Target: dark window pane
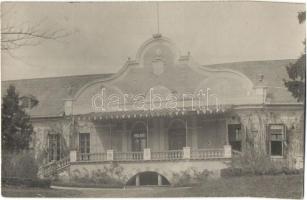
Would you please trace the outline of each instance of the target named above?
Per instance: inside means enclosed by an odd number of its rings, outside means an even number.
[[[230,142],[230,144],[233,150],[241,151],[241,141],[234,141]]]
[[[280,141],[271,141],[271,155],[276,156],[282,156],[282,142]]]

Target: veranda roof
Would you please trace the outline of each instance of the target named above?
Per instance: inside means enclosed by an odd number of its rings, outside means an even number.
[[[213,115],[222,114],[227,112],[231,110],[232,106],[230,105],[223,105],[223,107],[218,109],[217,110],[215,106],[209,106],[208,109],[192,109],[192,107],[190,107],[178,110],[174,109],[168,109],[146,110],[133,110],[123,111],[101,112],[95,112],[77,116],[77,119],[82,120],[98,120],[115,119],[113,120],[120,119],[125,119],[142,118],[163,117],[182,116],[195,114],[196,115]]]

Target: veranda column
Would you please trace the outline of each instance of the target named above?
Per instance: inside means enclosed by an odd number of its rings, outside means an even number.
[[[192,131],[191,140],[191,148],[193,149],[197,149],[198,147],[198,141],[197,139],[198,135],[197,120],[197,116],[193,116],[192,119],[192,129],[191,133]]]
[[[155,120],[158,120],[158,124],[159,136],[160,146],[160,150],[163,151],[163,150],[167,149],[166,144],[167,144],[167,140],[165,135],[166,135],[164,127],[164,120],[161,118],[159,118]]]
[[[147,118],[146,125],[146,146],[148,149],[149,145],[149,129],[148,124],[148,120]]]
[[[161,143],[160,138],[161,140],[160,130],[159,119],[156,118],[152,119],[153,126],[151,127],[153,127],[153,131],[151,132],[155,133],[151,136],[156,139],[154,140],[155,142],[153,146],[152,144],[152,149],[150,150],[156,151],[160,151],[161,149]]]
[[[226,118],[225,120],[225,134],[226,132],[225,141],[225,145],[229,145],[229,141],[228,130],[228,122]]]
[[[226,135],[226,139],[225,137],[226,143],[224,146],[224,157],[227,158],[231,158],[232,156],[232,149],[230,144],[229,143],[228,128],[228,123],[227,119],[225,119]]]
[[[189,146],[188,145],[188,129],[187,118],[185,121],[185,128],[186,132],[185,130],[186,136],[186,140],[185,138],[186,142],[185,147]]]
[[[122,150],[123,152],[127,152],[128,150],[128,143],[127,138],[128,140],[127,134],[128,136],[127,127],[127,122],[125,121],[123,121],[123,125],[122,140]]]
[[[112,136],[111,132],[112,128],[111,127],[111,123],[109,126],[109,149],[112,149]]]

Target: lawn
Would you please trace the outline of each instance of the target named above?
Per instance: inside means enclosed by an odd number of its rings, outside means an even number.
[[[32,188],[20,187],[6,186],[1,188],[2,190],[1,194],[5,197],[78,197],[82,194],[78,191],[72,190],[47,189],[43,188]]]
[[[303,175],[281,175],[279,176],[266,176],[244,177],[223,178],[215,180],[209,180],[199,185],[188,188],[162,187],[148,187],[121,189],[85,189],[81,190],[73,189],[66,190],[58,189],[19,188],[6,187],[2,188],[2,195],[9,197],[86,197],[237,197],[244,197],[248,196],[257,197],[294,198],[302,198],[303,194]]]

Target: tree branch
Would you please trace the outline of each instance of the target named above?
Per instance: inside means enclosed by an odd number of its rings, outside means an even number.
[[[1,30],[1,50],[5,51],[23,47],[24,46],[35,46],[41,43],[42,41],[47,40],[57,40],[57,39],[65,37],[69,35],[69,33],[64,31],[63,29],[59,29],[54,31],[46,30],[43,31],[38,28],[41,28],[40,22],[38,25],[28,26],[30,25],[24,25],[20,27],[15,27],[11,25],[4,25]]]

